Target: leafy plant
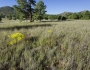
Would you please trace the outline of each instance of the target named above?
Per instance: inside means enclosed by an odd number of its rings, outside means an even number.
[[[2,20],[1,15],[0,17],[0,23]]]

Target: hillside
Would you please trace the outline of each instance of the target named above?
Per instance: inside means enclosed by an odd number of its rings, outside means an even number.
[[[12,13],[14,13],[14,8],[9,6],[3,6],[5,7],[0,7],[0,13],[4,14],[5,15]]]

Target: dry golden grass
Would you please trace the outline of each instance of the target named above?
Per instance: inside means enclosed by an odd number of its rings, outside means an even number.
[[[4,19],[0,25],[1,30],[0,31],[0,70],[90,70],[90,54],[89,56],[90,50],[90,20],[77,20],[69,21],[51,22],[40,22],[26,23],[28,22],[19,23],[19,21],[15,20],[17,21],[11,20],[12,21],[5,20]],[[7,43],[9,39],[7,36],[13,33],[17,33],[15,32],[20,32],[26,35],[26,39],[22,41],[21,42],[11,46],[8,46]]]

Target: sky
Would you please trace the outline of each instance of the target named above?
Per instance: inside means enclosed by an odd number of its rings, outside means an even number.
[[[48,15],[49,14],[59,14],[65,12],[79,12],[85,10],[89,10],[90,12],[90,0],[43,0],[46,6],[47,6],[46,10]],[[0,7],[7,6],[12,6],[16,4],[17,4],[15,0],[0,0]],[[36,0],[37,3],[39,0]]]

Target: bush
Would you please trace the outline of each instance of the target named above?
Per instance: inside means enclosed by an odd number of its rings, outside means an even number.
[[[16,17],[12,17],[13,20],[16,20]]]
[[[48,17],[43,18],[46,20],[48,20]]]
[[[7,18],[10,20],[12,20],[12,14],[8,14]]]
[[[66,20],[67,18],[63,16],[62,15],[61,20]]]
[[[10,20],[13,18],[11,17],[7,18]]]
[[[0,17],[0,23],[2,20],[1,15]]]
[[[61,20],[61,16],[59,16],[58,19],[58,21]]]

